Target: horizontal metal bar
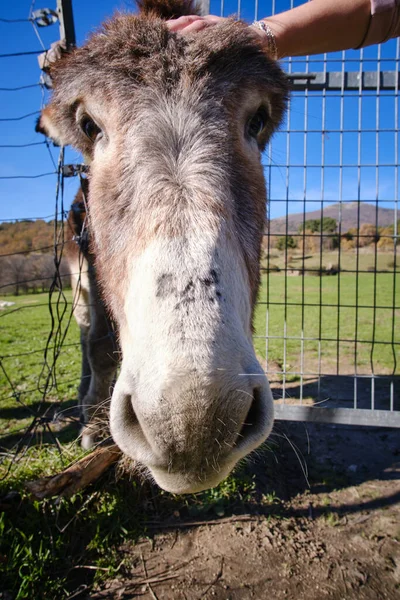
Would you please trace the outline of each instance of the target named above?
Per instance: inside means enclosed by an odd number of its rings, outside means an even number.
[[[303,57],[293,57],[282,59],[282,64],[286,64],[289,63],[293,64],[300,63],[302,64],[307,63],[340,63],[344,62],[349,63],[369,63],[367,62],[382,63],[389,62],[394,63],[398,63],[400,59],[397,57],[373,57],[353,58],[331,58],[328,56],[323,58],[319,58],[315,55],[311,56]]]
[[[318,239],[320,238],[325,239],[334,238],[338,236],[338,231],[331,232],[319,231],[308,233],[305,231],[299,231],[292,233],[292,237],[303,238],[309,237],[313,239]],[[265,233],[264,232],[263,236],[275,236],[277,237],[282,236],[286,236],[286,232],[281,233],[275,232]],[[370,238],[372,234],[353,234],[356,239]],[[397,239],[400,235],[387,234],[383,234],[382,237],[386,238]],[[303,220],[298,223],[299,226],[306,222],[306,213],[303,213]],[[319,270],[317,266],[315,269],[310,268],[309,270]],[[339,224],[343,223],[339,220]],[[303,201],[307,203],[307,200]],[[282,220],[282,217],[279,218]],[[374,224],[371,225],[375,226]],[[379,222],[378,225],[379,228]]]
[[[329,72],[301,73],[292,73],[288,74],[293,89],[302,91],[306,89],[309,90],[398,90],[399,84],[399,73],[396,71],[357,71],[353,72],[345,71]]]
[[[365,409],[325,408],[320,408],[312,406],[297,406],[281,404],[275,404],[275,418],[278,420],[302,421],[349,425],[372,426],[396,428],[400,428],[400,411],[371,410]]]
[[[398,200],[390,201],[384,199],[374,198],[369,199],[364,197],[362,200],[347,198],[343,198],[336,200],[320,198],[287,198],[280,198],[268,197],[268,202],[300,203],[305,204],[303,202],[319,204],[325,204],[346,206],[346,203],[351,203],[363,205],[371,205],[374,207],[384,203],[388,204],[388,202],[396,203]],[[280,216],[280,219],[289,218],[289,214]],[[268,164],[263,167],[273,168],[274,164]],[[322,165],[322,169],[331,168]],[[343,171],[346,167],[346,166],[342,167]],[[284,168],[288,168],[287,164]]]
[[[391,311],[400,309],[400,306],[388,306],[372,305],[350,304],[343,304],[325,303],[319,304],[321,303],[292,302],[288,302],[280,301],[282,302],[272,301],[257,301],[257,305],[274,306],[295,306],[322,307],[337,308],[364,309],[372,309],[389,310]],[[271,271],[272,273],[275,271]]]
[[[306,341],[321,341],[338,343],[355,344],[375,344],[392,346],[392,347],[400,345],[400,342],[392,341],[369,340],[357,339],[350,339],[321,337],[316,338],[314,337],[309,337],[280,335],[276,335],[260,336],[254,335],[253,338],[256,339],[266,339],[270,340],[274,339],[279,340]],[[281,304],[284,306],[284,303]]]
[[[312,98],[341,98],[345,99],[350,98],[360,98],[360,90],[355,91],[351,90],[345,90],[337,91],[328,89],[320,90],[311,88],[307,91],[312,92]],[[398,93],[394,90],[384,90],[384,98],[398,98]],[[298,98],[302,98],[303,96],[304,89],[294,90],[292,87],[292,96]],[[374,90],[364,90],[367,94],[362,97],[371,98],[376,98],[376,89]],[[372,92],[369,95],[368,92]]]
[[[302,163],[291,163],[289,168],[322,168],[329,167],[341,169],[346,168],[365,168],[394,167],[398,167],[397,163],[383,162],[379,164],[375,163],[346,163],[342,164],[338,163],[324,163],[310,163],[306,164]],[[273,166],[277,168],[287,168],[287,163],[274,162]]]
[[[301,133],[305,134],[312,133],[317,133],[327,135],[334,133],[340,134],[343,133],[358,133],[362,134],[367,133],[399,133],[399,130],[395,128],[372,128],[352,129],[342,127],[344,128],[314,129],[310,128],[306,129],[302,128],[301,129],[293,128],[288,129],[286,128],[280,128],[278,133]],[[354,97],[360,97],[357,93]]]
[[[398,378],[398,375],[390,374],[392,375],[376,375],[372,374],[342,373],[335,371],[335,373],[323,371],[313,371],[281,370],[273,370],[266,368],[265,371],[266,375],[279,375],[286,376],[291,375],[313,377],[311,378],[320,377],[331,377],[350,378],[356,381],[360,379],[377,381],[379,382],[383,381],[389,383],[395,383],[395,378]],[[253,376],[259,376],[256,372]],[[249,376],[254,374],[245,374]],[[268,359],[272,361],[274,359]]]
[[[300,277],[304,274],[306,276],[310,273],[318,273],[320,269],[305,268],[303,271],[299,265],[298,268],[283,268],[278,271],[266,267],[261,269],[262,272],[268,272],[271,274],[276,274],[277,276],[294,277]],[[321,275],[323,276],[336,277],[340,274],[356,274],[373,275],[377,274],[396,275],[399,273],[399,268],[395,271],[381,270],[377,269],[373,271],[363,270],[339,269],[337,275]],[[299,275],[290,275],[294,271],[301,271]],[[284,304],[287,302],[283,301],[281,302],[273,302],[276,304]],[[393,306],[388,306],[390,305],[381,308],[396,308]],[[340,307],[345,305],[340,303],[336,305]],[[278,236],[278,234],[271,234],[271,236]],[[279,236],[284,236],[287,234],[279,234]],[[368,306],[365,308],[374,308],[369,306]],[[294,236],[288,232],[288,235]],[[316,276],[320,275],[311,275]]]

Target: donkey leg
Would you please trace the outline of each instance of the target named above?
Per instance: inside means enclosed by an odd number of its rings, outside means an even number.
[[[83,402],[83,415],[82,446],[88,449],[98,440],[109,435],[108,414],[109,402],[112,391],[112,387],[116,373],[117,361],[115,354],[116,344],[111,324],[100,296],[93,271],[91,278],[91,309],[90,313],[91,317],[89,334],[87,340],[87,352],[91,375],[89,388]]]
[[[91,370],[88,355],[88,330],[81,328],[80,336],[81,350],[82,355],[81,368],[81,378],[80,383],[78,389],[78,396],[79,404],[80,416],[82,416],[82,408],[83,400],[87,394],[90,386],[91,376]]]
[[[82,359],[81,366],[81,377],[78,389],[78,399],[79,415],[82,420],[83,416],[83,401],[89,389],[91,377],[91,370],[88,355],[88,339],[90,328],[90,282],[87,276],[88,264],[86,260],[83,260],[83,264],[75,264],[72,260],[70,265],[71,273],[71,284],[74,302],[73,314],[80,328],[80,339]]]

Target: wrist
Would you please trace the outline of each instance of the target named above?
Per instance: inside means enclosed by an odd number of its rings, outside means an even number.
[[[286,29],[284,24],[280,20],[276,20],[275,17],[269,17],[260,20],[259,22],[265,23],[269,28],[273,35],[275,40],[276,52],[276,59],[280,59],[284,58],[288,56],[286,49],[285,41],[286,35]],[[262,36],[265,36],[265,34],[262,30],[257,28],[257,32]]]
[[[267,41],[268,53],[274,61],[278,59],[278,52],[276,38],[274,33],[269,24],[266,20],[260,20],[252,22],[252,26],[257,33],[263,37],[263,39]]]

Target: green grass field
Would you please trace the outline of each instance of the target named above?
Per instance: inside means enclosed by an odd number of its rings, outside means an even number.
[[[54,331],[48,342],[48,337],[51,331],[51,320],[48,303],[49,299],[48,294],[37,294],[21,295],[17,297],[7,296],[7,301],[15,302],[15,305],[0,312],[0,324],[1,328],[0,347],[1,368],[0,377],[0,433],[11,433],[25,426],[31,417],[28,407],[35,409],[44,396],[42,392],[49,372],[44,363],[44,349],[49,343],[48,364],[52,364],[55,344],[59,338]],[[62,316],[60,336],[66,336],[57,363],[57,385],[51,386],[45,399],[50,403],[57,401],[70,401],[76,398],[76,388],[79,381],[81,358],[79,342],[79,331],[75,320],[70,318],[72,297],[71,291],[65,291],[67,304],[57,302],[57,297],[53,298],[52,306],[57,323],[57,313]]]
[[[255,316],[255,347],[259,356],[266,359],[267,336],[272,336],[268,341],[268,359],[283,367],[285,358],[287,370],[299,370],[302,344],[300,337],[322,339],[321,344],[317,341],[303,341],[304,354],[303,365],[305,371],[315,372],[318,364],[318,354],[320,350],[322,370],[325,374],[354,374],[356,365],[359,373],[371,373],[371,354],[375,374],[399,374],[399,346],[392,346],[390,342],[400,343],[400,328],[396,325],[400,315],[400,309],[393,310],[395,297],[399,307],[400,277],[389,273],[361,273],[357,279],[351,272],[329,277],[297,276],[285,278],[283,274],[264,274]],[[284,334],[288,337],[286,344],[286,358],[284,354]],[[357,366],[354,354],[357,345]]]
[[[263,274],[258,304],[255,313],[255,345],[258,356],[265,359],[268,344],[269,367],[280,371],[286,363],[286,370],[299,371],[302,345],[304,350],[303,371],[316,372],[319,356],[323,373],[353,374],[355,369],[355,340],[357,339],[357,369],[359,373],[371,373],[371,351],[375,374],[399,374],[399,346],[393,346],[388,342],[400,343],[400,328],[395,324],[400,315],[400,309],[393,310],[393,303],[400,295],[400,277],[389,273],[360,273],[357,279],[352,273],[341,273],[337,276],[324,277],[300,276],[285,278],[283,274]],[[42,398],[42,391],[48,372],[43,366],[43,353],[51,327],[47,294],[30,294],[6,299],[16,302],[14,306],[0,312],[1,335],[0,352],[2,371],[0,375],[0,433],[13,435],[28,424],[31,418],[29,407],[35,409]],[[74,318],[70,319],[72,295],[70,291],[65,291],[67,305],[59,304],[58,309],[60,315],[65,310],[61,325],[61,334],[66,337],[57,362],[57,385],[48,391],[47,402],[71,403],[75,400],[80,371],[79,331]],[[349,341],[301,341],[302,333],[305,338],[341,339]],[[53,311],[57,312],[57,298],[53,298]],[[285,357],[283,337],[286,331],[287,340]],[[51,349],[57,337],[53,335],[49,343]],[[54,352],[50,349],[48,359],[51,364]],[[285,299],[287,303],[285,316]]]
[[[69,463],[83,455],[77,437],[79,427],[63,426],[52,429],[61,450],[41,426],[33,437],[26,438],[29,443],[12,461],[12,453],[8,453],[32,421],[32,410],[42,410],[55,405],[62,409],[75,401],[80,369],[79,331],[75,321],[71,320],[57,367],[58,386],[50,391],[44,404],[40,407],[41,394],[38,383],[43,364],[43,352],[50,328],[47,294],[7,297],[15,306],[0,312],[1,331],[0,354],[4,370],[0,375],[0,495],[0,569],[1,591],[16,599],[66,599],[84,583],[89,588],[103,578],[112,578],[129,566],[129,558],[122,560],[117,548],[126,543],[134,543],[140,537],[148,535],[147,520],[168,520],[174,513],[186,518],[219,518],[229,510],[240,510],[260,501],[256,488],[255,475],[241,469],[227,478],[218,488],[191,496],[175,496],[153,488],[139,477],[116,477],[112,469],[88,489],[70,499],[49,499],[39,502],[31,499],[24,486],[24,482],[58,472]],[[69,305],[63,320],[63,332],[69,319],[70,311]],[[66,292],[67,299],[71,303],[71,292]],[[261,502],[270,503],[267,496]],[[49,345],[54,346],[54,336]]]
[[[302,267],[304,261],[304,268],[309,269],[319,268],[321,265],[327,267],[330,265],[340,265],[341,271],[357,271],[361,272],[369,269],[381,271],[393,271],[394,256],[394,252],[385,252],[379,250],[376,256],[373,248],[359,249],[358,253],[354,251],[344,251],[340,252],[340,257],[338,250],[330,251],[324,249],[321,255],[308,253],[303,258],[303,253],[295,249],[288,251],[288,263],[289,267],[298,268]],[[285,263],[285,253],[271,248],[269,255],[270,265],[276,265],[283,270]],[[400,272],[400,246],[397,250],[396,266],[396,270]],[[267,267],[267,260],[263,260],[263,266]]]
[[[254,503],[273,503],[274,493],[260,495],[255,473],[249,465],[237,471],[216,488],[194,496],[176,497],[158,490],[156,500],[148,485],[125,477],[117,481],[112,472],[89,489],[69,500],[33,502],[24,489],[24,481],[59,471],[62,466],[81,455],[82,451],[75,439],[79,429],[67,425],[53,430],[62,450],[60,454],[54,441],[40,428],[4,479],[12,458],[8,453],[33,419],[30,411],[58,406],[61,410],[75,403],[80,370],[79,330],[73,318],[70,323],[57,364],[57,386],[49,390],[44,406],[39,406],[47,371],[43,371],[43,352],[51,327],[47,294],[6,297],[15,302],[14,306],[0,312],[0,353],[2,370],[0,374],[0,426],[3,466],[0,470],[0,497],[12,489],[19,493],[15,506],[0,514],[0,574],[6,590],[19,600],[25,598],[67,598],[83,581],[90,586],[103,577],[114,577],[125,568],[116,548],[127,541],[131,543],[146,533],[146,519],[164,519],[175,513],[183,517],[204,518],[224,515],[226,511],[250,510]],[[283,337],[285,318],[284,300],[288,302],[286,318],[286,335],[293,337],[315,337],[336,338],[338,334],[344,339],[354,340],[357,325],[358,349],[358,368],[369,373],[371,344],[373,338],[374,302],[379,307],[375,313],[375,339],[387,342],[400,340],[399,328],[393,322],[393,298],[399,295],[399,279],[388,273],[376,274],[376,296],[374,291],[375,277],[373,273],[360,274],[358,284],[352,273],[343,273],[330,277],[285,277],[281,274],[263,275],[259,301],[255,314],[255,347],[260,358],[266,357],[266,321],[268,300],[268,334]],[[392,346],[377,344],[374,353],[374,369],[381,374],[394,371]],[[321,342],[321,365],[326,372],[336,372],[337,342]],[[343,372],[354,372],[354,342],[342,342],[340,346],[339,369]],[[269,359],[279,370],[284,364],[283,340],[270,337],[268,344]],[[300,340],[287,340],[286,366],[289,370],[299,368]],[[304,342],[305,368],[315,368],[318,357],[318,341]],[[62,336],[66,330],[71,308],[71,292],[66,291],[68,304],[62,322]],[[263,469],[263,479],[275,480],[266,473],[271,466],[267,460]],[[50,338],[50,348],[58,341],[55,334]],[[357,301],[366,308],[355,309]],[[303,301],[313,306],[296,306]],[[57,302],[53,299],[53,310],[57,312]],[[90,565],[90,571],[84,571],[82,565]],[[400,315],[397,308],[394,315],[397,320]],[[60,304],[58,310],[61,315],[64,307]],[[322,303],[320,326],[320,298]]]

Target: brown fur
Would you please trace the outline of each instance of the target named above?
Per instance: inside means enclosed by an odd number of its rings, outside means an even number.
[[[167,19],[172,19],[187,15],[200,15],[200,8],[194,0],[190,0],[183,2],[180,0],[165,0],[164,2],[160,2],[160,0],[136,0],[136,3],[142,16],[155,16],[156,18]]]
[[[118,15],[106,22],[98,32],[94,34],[85,46],[62,58],[51,68],[54,81],[54,95],[50,110],[62,133],[64,143],[70,143],[87,155],[91,154],[92,146],[77,129],[74,121],[77,104],[89,94],[99,94],[112,106],[117,103],[119,115],[134,111],[135,95],[142,98],[142,90],[147,88],[149,95],[168,92],[172,95],[180,96],[191,88],[202,98],[205,119],[211,118],[207,111],[208,101],[217,95],[222,99],[222,110],[229,114],[228,121],[234,123],[245,89],[268,90],[272,108],[270,124],[261,142],[262,147],[279,123],[286,103],[287,83],[277,66],[266,56],[266,49],[244,23],[231,21],[207,30],[200,35],[184,38],[169,32],[156,16],[159,4],[164,9],[165,5],[154,0],[143,4],[146,18],[129,15]],[[221,156],[235,155],[235,163],[231,165],[233,191],[236,198],[235,221],[249,271],[253,301],[256,296],[258,285],[258,263],[266,197],[262,171],[255,172],[237,142],[237,132],[231,129],[229,138],[221,149]],[[121,219],[128,201],[121,190],[122,172],[118,170],[118,165],[112,165],[112,172],[104,172],[102,179],[105,183],[105,190],[96,185],[96,198],[107,194],[108,200],[102,207],[103,217],[99,227],[106,227],[111,232],[121,229]],[[114,241],[105,232],[110,259],[113,251]],[[173,15],[187,13],[182,9],[179,14],[178,1],[173,3]],[[119,270],[113,270],[115,280],[121,279],[122,263]],[[173,225],[169,218],[162,227]],[[142,239],[140,229],[137,238]],[[103,273],[107,278],[113,274]],[[116,289],[112,282],[109,288]],[[123,130],[124,123],[118,125]]]
[[[89,220],[97,271],[107,304],[118,324],[124,360],[111,403],[111,428],[121,447],[152,457],[154,474],[160,467],[158,477],[168,489],[192,491],[215,483],[230,471],[235,461],[264,440],[272,423],[272,397],[251,343],[251,318],[259,283],[259,259],[265,215],[266,190],[260,154],[282,118],[287,98],[287,79],[268,55],[268,47],[245,23],[228,20],[195,35],[182,36],[169,32],[162,19],[193,12],[193,6],[183,0],[142,0],[139,16],[118,14],[104,24],[83,47],[58,60],[52,68],[55,94],[41,119],[63,144],[72,144],[90,159]],[[270,113],[265,127],[256,137],[249,133],[248,124],[261,107]],[[240,432],[252,401],[259,406],[253,430],[244,437]],[[82,116],[96,121],[99,134],[94,144],[82,131]],[[175,483],[168,484],[170,469],[178,474]]]
[[[66,232],[66,244],[64,254],[71,260],[76,259],[78,263],[79,252],[82,251],[87,260],[89,257],[89,247],[88,243],[81,243],[81,238],[85,237],[87,216],[87,206],[86,206],[89,188],[87,179],[82,179],[81,186],[76,194],[68,214]]]
[[[117,348],[114,337],[113,326],[99,292],[95,263],[95,257],[91,249],[87,218],[87,202],[89,187],[87,179],[82,178],[80,187],[69,210],[65,231],[65,243],[63,257],[70,269],[73,294],[73,312],[80,329],[82,360],[81,377],[78,390],[78,399],[81,424],[85,426],[82,432],[82,444],[88,448],[101,434],[106,435],[107,429],[104,425],[108,398],[115,375],[117,361],[116,352]]]

